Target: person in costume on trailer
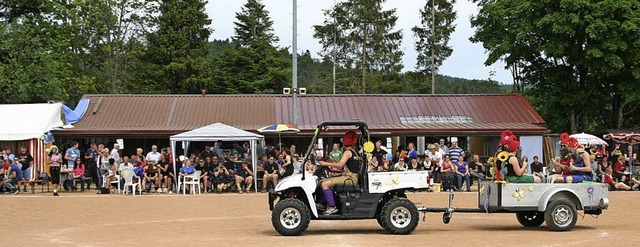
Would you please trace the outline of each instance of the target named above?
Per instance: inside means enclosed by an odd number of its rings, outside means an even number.
[[[551,177],[558,183],[565,183],[565,178],[572,175],[570,168],[571,162],[570,154],[569,149],[567,146],[571,138],[567,133],[562,133],[560,136],[560,160],[555,160],[553,164],[556,172],[557,173]]]
[[[506,130],[501,133],[500,141],[500,145],[497,150],[493,157],[489,159],[493,165],[493,172],[492,176],[498,181],[503,181],[504,179],[503,175],[500,171],[501,167],[498,165],[502,162],[506,162],[508,157],[508,148],[507,144],[510,138],[513,134],[513,132],[509,130]]]
[[[580,183],[583,181],[593,181],[592,177],[591,160],[589,153],[585,151],[583,147],[579,144],[576,138],[571,137],[567,143],[567,147],[571,161],[569,166],[569,170],[572,174],[572,175],[564,177],[565,183]]]
[[[520,143],[515,135],[510,135],[506,144],[508,150],[508,154],[507,163],[505,167],[507,171],[505,175],[505,180],[511,183],[539,183],[542,181],[539,177],[526,174],[528,164],[525,162],[520,164],[520,159],[516,156],[520,148]]]

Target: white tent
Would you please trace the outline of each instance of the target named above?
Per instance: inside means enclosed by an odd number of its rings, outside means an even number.
[[[185,152],[188,150],[190,142],[195,141],[208,142],[219,141],[249,141],[251,153],[252,166],[254,174],[254,186],[257,192],[257,164],[258,160],[256,147],[260,141],[264,142],[264,136],[249,132],[220,123],[216,123],[193,130],[181,133],[170,137],[173,157],[176,157],[175,151],[177,142],[181,142]],[[174,158],[173,161],[174,170],[176,170],[176,158]],[[184,153],[185,157],[188,157],[188,154]]]
[[[34,158],[34,165],[35,169],[31,168],[31,180],[35,180],[35,176],[39,170],[41,173],[46,167],[46,160],[44,138],[46,133],[55,128],[64,126],[62,112],[62,103],[41,103],[39,104],[4,104],[0,105],[0,111],[2,115],[9,117],[0,121],[0,141],[28,141],[28,151]]]
[[[0,121],[0,141],[14,141],[27,140],[35,138],[41,138],[49,131],[54,128],[63,126],[62,115],[62,103],[43,103],[41,104],[8,104],[0,105],[0,111],[2,115],[10,118]]]

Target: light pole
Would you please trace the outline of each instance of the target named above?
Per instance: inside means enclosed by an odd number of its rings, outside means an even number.
[[[293,0],[293,28],[292,53],[293,57],[292,64],[292,80],[293,84],[292,86],[293,90],[292,103],[292,124],[297,126],[297,87],[298,89],[297,80],[297,0]]]

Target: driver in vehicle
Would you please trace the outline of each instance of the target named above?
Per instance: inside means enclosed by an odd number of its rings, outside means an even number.
[[[338,210],[334,198],[332,188],[337,184],[344,184],[346,181],[349,185],[352,181],[354,185],[358,184],[358,172],[361,158],[357,150],[358,146],[358,134],[353,131],[348,131],[343,138],[343,142],[345,149],[340,160],[336,162],[319,161],[319,165],[334,168],[344,168],[344,172],[339,176],[323,179],[320,183],[324,197],[327,203],[327,208],[324,214],[327,215],[335,214]]]

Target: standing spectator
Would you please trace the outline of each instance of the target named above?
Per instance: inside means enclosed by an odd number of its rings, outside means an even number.
[[[378,162],[382,162],[383,158],[384,157],[385,157],[387,153],[386,151],[382,149],[382,142],[381,140],[377,140],[375,144],[375,148],[372,152],[372,156],[375,157]],[[340,160],[336,161],[337,162]],[[335,144],[334,145],[335,147]]]
[[[458,161],[453,163],[454,165],[454,169],[455,175],[457,182],[456,190],[462,190],[463,183],[463,179],[465,183],[466,181],[466,187],[464,191],[470,191],[470,185],[471,183],[469,173],[469,168],[467,163],[462,160],[458,160]]]
[[[92,142],[89,149],[87,149],[84,155],[85,161],[85,167],[86,169],[85,174],[86,174],[91,177],[91,178],[95,184],[97,190],[99,187],[99,178],[100,176],[98,166],[96,160],[98,157],[97,148],[96,144]]]
[[[166,157],[165,157],[167,162],[171,164],[173,164],[174,160],[172,152],[172,148],[170,147],[166,147]]]
[[[301,161],[298,155],[294,155],[293,158],[292,162],[293,162],[294,173],[293,173],[294,175],[301,174],[302,174],[303,167],[302,160]]]
[[[450,152],[448,152],[450,159],[453,163],[457,163],[459,160],[464,158],[464,151],[458,146],[458,142],[457,139],[453,139],[452,137],[452,146],[448,151]]]
[[[267,157],[276,157],[277,155],[277,151],[276,153],[275,146],[273,144],[269,144],[268,146],[265,155],[266,153]]]
[[[73,169],[74,164],[77,158],[78,159],[80,156],[80,151],[78,150],[78,146],[79,146],[78,142],[73,142],[72,147],[66,150],[65,156],[64,159],[66,160],[67,166],[68,171],[71,172]]]
[[[418,154],[416,150],[415,151],[415,147],[414,143],[409,143],[408,146],[407,156],[408,160],[408,164],[411,164],[413,160],[417,158],[418,156]]]
[[[213,147],[212,148],[212,152],[218,157],[222,160],[225,157],[222,149],[222,145],[223,145],[222,141],[218,140],[219,141],[215,142]]]
[[[85,165],[82,161],[80,157],[78,157],[74,165],[73,174],[74,179],[73,182],[72,186],[72,190],[75,191],[77,190],[77,187],[75,183],[75,178],[80,178],[81,186],[81,191],[84,191],[86,181],[85,180]]]
[[[5,190],[14,195],[19,193],[19,188],[17,188],[17,183],[23,179],[22,171],[18,163],[18,159],[14,159],[10,168],[7,174],[7,178],[4,182]]]
[[[235,176],[235,180],[238,192],[243,194],[243,191],[250,192],[250,187],[252,186],[253,178],[253,171],[249,168],[248,163],[247,161],[243,161],[241,165],[241,167],[237,172]],[[243,182],[245,186],[244,191],[242,187],[242,186]]]
[[[544,176],[543,171],[544,163],[543,165],[540,161],[539,163],[539,158],[538,156],[534,156],[533,158],[533,162],[531,164],[531,170],[533,174],[534,175],[538,177],[544,182],[546,182]]]
[[[263,177],[263,185],[262,192],[266,192],[267,185],[269,181],[272,181],[274,188],[276,186],[278,178],[278,172],[279,168],[277,164],[275,162],[275,158],[272,156],[268,158],[268,162],[266,166],[264,168],[265,173]]]
[[[120,157],[119,150],[119,144],[115,143],[117,144],[114,144],[113,149],[112,149],[110,154],[110,158],[114,159],[115,165],[118,166],[122,161]]]
[[[151,165],[155,166],[160,160],[160,158],[161,154],[158,151],[158,149],[156,145],[153,145],[152,147],[152,151],[147,154],[146,157],[146,161],[147,165]]]
[[[450,153],[449,149],[446,145],[446,143],[444,138],[440,138],[439,141],[439,150],[444,156],[444,154],[448,154]]]
[[[607,157],[607,159],[609,155],[609,151],[604,148],[603,145],[597,145],[597,148],[595,152],[595,160],[599,163],[602,161],[603,157]]]
[[[238,143],[234,141],[232,145],[232,155],[233,153],[235,157],[242,157],[244,152],[244,149],[241,147],[240,147]]]
[[[243,160],[247,160],[251,159],[251,151],[249,143],[245,142],[244,141],[242,148],[243,146],[243,156],[242,154]],[[291,145],[293,153],[295,153],[295,145]]]
[[[26,147],[21,147],[20,150],[19,158],[22,165],[23,178],[28,181],[32,180],[31,179],[31,175],[34,159],[27,151]],[[24,191],[26,191],[26,184],[24,184]]]
[[[199,158],[200,156],[200,160],[206,160],[206,158],[212,158],[214,155],[214,153],[211,149],[210,145],[206,144],[204,150],[200,153]]]
[[[627,150],[621,147],[621,143],[617,143],[617,141],[610,153],[610,157],[612,161],[618,161],[620,156],[624,157],[625,162],[627,159],[628,161],[628,155]],[[614,177],[616,172],[614,167]]]
[[[53,196],[58,196],[58,192],[60,181],[60,168],[61,164],[63,161],[62,157],[58,150],[57,146],[53,145],[50,148],[49,158],[48,158],[51,180],[51,181],[54,187],[53,194]]]
[[[340,144],[338,143],[334,143],[332,149],[332,150],[329,155],[329,156],[334,162],[338,162],[340,161],[342,156],[342,152],[340,148]]]

